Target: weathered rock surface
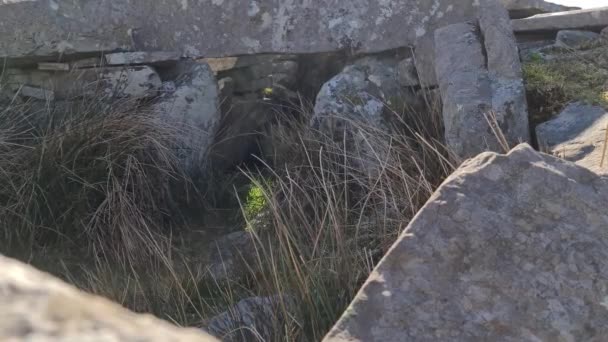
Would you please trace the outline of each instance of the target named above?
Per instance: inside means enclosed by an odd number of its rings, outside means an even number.
[[[415,47],[421,76],[424,84],[436,85],[433,64],[433,31],[438,27],[472,18],[477,12],[478,0],[461,0],[456,7],[450,0],[399,0],[395,1],[361,0],[346,2],[341,0],[305,1],[264,0],[252,2],[247,7],[238,2],[215,1],[163,1],[151,7],[147,0],[104,0],[92,2],[83,0],[55,0],[51,2],[33,1],[0,4],[0,58],[9,58],[9,63],[16,65],[62,56],[64,60],[106,52],[129,51],[178,51],[185,57],[219,57],[266,53],[309,53],[346,51],[350,54],[364,54],[404,47]]]
[[[539,14],[546,13],[559,12],[575,10],[579,10],[581,8],[573,7],[569,7],[565,6],[542,0],[501,0],[501,2],[509,12],[510,17],[513,19],[519,19],[528,17]]]
[[[326,338],[325,342],[342,341],[549,341],[603,341],[608,332],[608,214],[605,209],[608,198],[608,180],[574,164],[541,154],[524,144],[519,146],[506,155],[484,153],[462,165],[435,193],[373,272],[347,311]]]
[[[146,66],[136,67],[112,67],[100,69],[90,69],[76,70],[69,72],[60,72],[37,70],[29,70],[11,69],[6,72],[6,81],[10,89],[16,92],[22,87],[35,88],[39,89],[38,93],[42,94],[45,92],[54,94],[54,99],[60,100],[83,96],[91,97],[126,98],[139,99],[156,95],[161,85],[161,79],[155,70]],[[32,96],[31,90],[22,95],[40,98],[39,96]]]
[[[2,318],[0,322],[0,341],[89,341],[93,342],[132,341],[158,341],[209,342],[218,340],[206,334],[192,329],[181,329],[151,316],[132,313],[104,299],[83,293],[61,281],[19,262],[0,256],[0,305],[2,309]]]
[[[164,72],[163,78],[174,80],[176,88],[164,92],[158,102],[154,104],[153,110],[158,112],[162,119],[179,129],[183,130],[182,141],[184,148],[182,157],[187,167],[198,170],[202,167],[217,130],[221,116],[219,109],[219,89],[214,75],[208,64],[191,60],[182,60]]]
[[[339,74],[334,77],[323,86],[316,99],[313,120],[313,125],[320,128],[331,135],[341,137],[349,120],[355,123],[369,125],[373,127],[387,129],[388,124],[384,115],[386,107],[398,108],[401,103],[410,103],[414,100],[412,90],[402,85],[404,80],[400,76],[398,61],[390,58],[386,59],[367,57],[356,61],[347,67]]]
[[[274,340],[273,335],[278,326],[273,326],[272,323],[279,321],[281,313],[284,309],[289,309],[293,304],[291,299],[286,296],[275,295],[270,297],[253,297],[242,300],[228,310],[208,320],[205,325],[206,330],[226,342],[256,341],[257,340],[270,341]]]
[[[608,45],[608,27],[602,29],[600,33],[600,40],[602,44],[607,45]]]
[[[539,147],[544,150],[550,151],[557,156],[587,168],[599,174],[608,174],[608,155],[604,156],[608,125],[608,112],[601,107],[576,103],[570,105],[555,118],[537,126],[536,133]],[[603,168],[601,162],[605,158]]]
[[[228,281],[233,281],[241,279],[248,274],[249,270],[257,267],[258,265],[255,239],[251,233],[244,231],[240,231],[229,234],[215,241],[209,246],[210,252],[208,259],[207,270],[211,278],[218,283],[222,283]]]
[[[589,45],[599,40],[600,35],[596,32],[576,30],[560,30],[557,34],[555,46],[566,48],[577,49],[582,48]]]
[[[104,56],[107,65],[132,65],[145,64],[147,65],[162,64],[179,61],[181,54],[176,52],[153,51],[149,52],[143,52],[129,52],[111,53]]]
[[[190,57],[218,57],[267,52],[282,53],[309,53],[347,49],[365,53],[412,45],[439,26],[467,19],[476,12],[473,0],[462,1],[456,6],[448,0],[401,0],[389,2],[373,0],[361,0],[346,2],[340,0],[308,1],[300,2],[272,0],[255,1],[246,6],[239,2],[229,1],[162,1],[150,7],[148,0],[102,0],[93,2],[82,0],[55,0],[0,3],[0,58],[81,53],[122,49],[130,51],[179,51]]]
[[[468,158],[486,150],[497,151],[505,150],[503,144],[496,136],[500,129],[509,147],[529,140],[528,113],[519,55],[506,10],[497,1],[485,1],[480,10],[481,14],[478,23],[471,22],[451,25],[437,30],[435,34],[436,43],[436,70],[443,102],[443,113],[447,144],[459,157]]]
[[[571,30],[602,29],[608,25],[608,7],[579,10],[565,12],[544,14],[537,15],[529,18],[513,20],[513,28],[516,33],[530,33],[548,31]]]
[[[380,128],[384,124],[382,115],[385,108],[386,97],[381,88],[369,79],[365,68],[355,65],[350,65],[323,86],[316,99],[313,121],[314,126],[331,135],[341,138],[348,120],[353,120]]]
[[[417,72],[414,60],[411,58],[407,58],[400,61],[397,65],[398,81],[401,86],[406,87],[416,87],[420,85],[420,83]]]
[[[405,109],[421,110],[423,102],[412,86],[403,86],[397,70],[399,60],[391,58],[366,57],[355,62],[347,67],[323,86],[317,97],[311,122],[312,127],[319,130],[334,140],[344,144],[349,153],[348,161],[352,169],[371,179],[375,179],[381,171],[380,165],[390,157],[390,149],[387,143],[390,135],[394,133],[394,124],[398,122],[398,115]]]

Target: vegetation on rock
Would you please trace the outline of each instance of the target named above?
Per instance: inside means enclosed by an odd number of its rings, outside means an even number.
[[[530,109],[531,122],[535,124],[545,121],[561,111],[568,103],[579,101],[608,107],[608,59],[606,59],[607,47],[596,47],[583,51],[566,50],[554,47],[552,51],[548,51],[550,58],[545,57],[539,53],[533,53],[529,61],[523,64],[524,77],[526,84]]]

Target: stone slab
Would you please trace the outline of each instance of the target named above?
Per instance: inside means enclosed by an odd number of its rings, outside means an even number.
[[[157,51],[143,52],[139,52],[127,52],[106,54],[105,59],[106,65],[112,66],[125,65],[142,65],[140,64],[152,65],[178,61],[182,55],[177,52],[171,52]]]
[[[509,12],[510,17],[513,19],[519,19],[545,13],[562,12],[575,10],[579,10],[582,8],[564,6],[552,2],[541,0],[500,0]]]
[[[40,88],[28,86],[21,86],[18,90],[19,95],[29,98],[46,101],[51,101],[55,100],[55,93],[51,90]]]
[[[592,29],[600,30],[608,26],[608,7],[562,12],[537,15],[529,18],[512,20],[514,32],[518,34],[529,33],[533,33],[547,31],[555,31],[571,29],[581,30]]]
[[[66,63],[60,63],[44,62],[40,62],[42,63],[38,63],[38,70],[55,71],[69,71],[70,69],[70,64]]]
[[[604,108],[580,103],[574,103],[565,108],[562,112],[553,119],[537,126],[536,133],[539,147],[561,158],[574,162],[599,174],[608,175],[608,154],[607,145],[608,113]]]
[[[443,113],[446,144],[459,157],[466,159],[485,151],[505,151],[521,142],[528,142],[530,138],[526,97],[518,51],[507,12],[497,0],[487,0],[481,7],[479,21],[455,24],[444,27],[435,31],[436,49],[436,72],[443,103]]]
[[[344,50],[352,54],[363,54],[416,45],[419,41],[432,40],[435,28],[476,17],[478,0],[462,0],[456,4],[451,0],[353,0],[349,1],[339,0],[300,1],[290,0],[261,0],[245,2],[221,0],[199,1],[188,0],[172,1],[166,0],[156,1],[152,7],[149,0],[55,0],[0,3],[0,58],[31,58],[61,55],[65,57],[102,51],[177,51],[186,57],[219,57],[266,53],[311,53]]]
[[[524,143],[505,155],[486,153],[466,162],[443,183],[402,234],[372,273],[340,320],[326,337],[324,342],[479,341],[604,341],[608,330],[608,213],[605,208],[608,201],[608,180],[574,164],[535,151]]]
[[[24,86],[43,89],[54,92],[56,100],[66,99],[83,96],[96,97],[119,97],[142,98],[149,97],[156,94],[161,85],[160,77],[152,68],[145,66],[140,67],[112,67],[108,68],[76,70],[69,72],[61,72],[34,70],[8,69],[6,77],[7,84],[14,92]]]
[[[49,275],[36,270],[30,266],[11,259],[0,256],[0,306],[2,310],[2,318],[0,322],[0,341],[72,342],[76,341],[99,342],[139,341],[154,342],[168,341],[183,342],[217,342],[216,339],[199,330],[179,328],[149,315],[137,314],[130,312],[116,304],[102,298],[87,294]]]

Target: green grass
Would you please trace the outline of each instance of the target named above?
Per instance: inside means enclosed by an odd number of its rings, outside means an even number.
[[[532,122],[537,123],[548,120],[552,115],[558,114],[568,103],[578,101],[608,107],[608,95],[607,90],[608,70],[601,53],[593,51],[595,53],[586,53],[572,52],[554,60],[544,60],[540,57],[532,59],[523,65],[524,76],[527,90]],[[597,50],[606,51],[602,48]]]

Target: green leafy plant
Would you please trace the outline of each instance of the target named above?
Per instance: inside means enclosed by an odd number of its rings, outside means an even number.
[[[244,209],[244,213],[246,220],[253,220],[261,213],[266,209],[268,204],[264,192],[266,190],[261,187],[259,182],[254,182],[250,185],[246,196],[246,200]]]

